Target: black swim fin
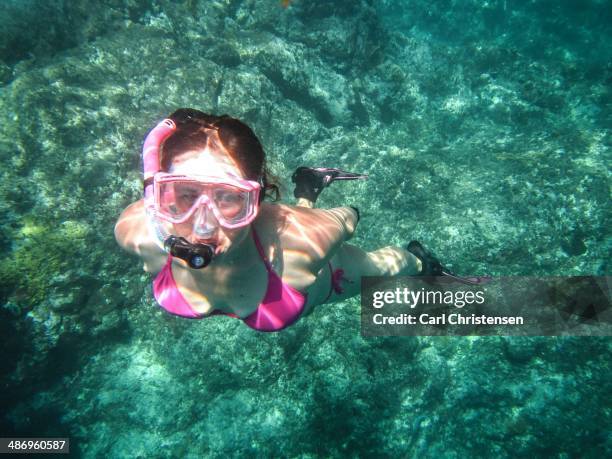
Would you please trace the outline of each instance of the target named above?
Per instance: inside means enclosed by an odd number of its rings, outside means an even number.
[[[491,276],[467,277],[459,276],[443,266],[437,258],[427,251],[418,241],[414,240],[407,245],[407,250],[421,260],[422,264],[422,270],[417,276],[433,276],[431,277],[444,276],[451,277],[459,282],[470,285],[478,285],[488,282],[493,279]]]
[[[333,168],[312,168],[301,166],[296,169],[292,176],[292,182],[296,184],[294,191],[295,198],[304,198],[315,203],[322,190],[336,180],[348,180],[367,179],[368,175],[349,172]]]

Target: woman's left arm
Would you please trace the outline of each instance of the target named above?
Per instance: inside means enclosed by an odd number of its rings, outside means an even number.
[[[301,207],[294,208],[294,214],[295,218],[291,230],[296,251],[300,254],[297,258],[301,258],[309,267],[309,271],[317,272],[335,253],[344,242],[352,238],[359,220],[358,210],[348,206],[329,209],[313,209]]]
[[[346,206],[342,207],[322,210],[327,213],[338,221],[342,228],[342,238],[341,243],[352,238],[360,218],[359,210],[355,207],[351,206]]]

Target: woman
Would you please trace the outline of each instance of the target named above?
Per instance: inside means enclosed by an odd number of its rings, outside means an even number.
[[[279,331],[311,312],[315,306],[351,297],[359,293],[361,276],[382,276],[426,274],[440,274],[443,267],[414,240],[408,248],[386,247],[369,253],[347,243],[352,236],[359,220],[357,208],[314,209],[314,204],[320,191],[335,179],[360,178],[337,170],[299,168],[293,176],[298,206],[267,203],[262,198],[274,194],[278,199],[278,188],[267,169],[263,147],[250,128],[238,120],[227,116],[216,117],[191,109],[179,109],[155,128],[146,139],[143,151],[145,175],[145,197],[126,208],[115,226],[115,236],[120,246],[143,259],[145,270],[156,276],[153,284],[156,301],[167,311],[183,317],[198,318],[219,314],[240,318],[250,327],[262,331]]]

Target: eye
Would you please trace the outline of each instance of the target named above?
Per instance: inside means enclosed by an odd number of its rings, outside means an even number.
[[[182,187],[175,189],[176,197],[177,195],[178,200],[185,202],[191,202],[197,199],[199,195],[198,190],[190,187]]]
[[[225,204],[240,204],[244,202],[244,197],[242,193],[223,190],[224,191],[219,191],[215,192],[215,199],[218,203]]]

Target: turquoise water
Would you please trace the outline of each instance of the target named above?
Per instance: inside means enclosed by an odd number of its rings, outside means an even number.
[[[286,9],[278,1],[21,1],[0,3],[0,251],[0,436],[69,436],[75,457],[491,457],[610,457],[611,342],[609,338],[361,338],[358,299],[319,308],[306,319],[278,334],[260,334],[229,318],[189,321],[167,316],[153,303],[149,278],[136,260],[118,250],[112,230],[121,209],[141,196],[139,152],[145,133],[160,119],[182,106],[238,117],[251,125],[262,141],[272,170],[284,181],[284,202],[293,203],[290,173],[299,165],[338,167],[370,174],[370,181],[335,184],[321,194],[320,206],[357,205],[363,217],[353,242],[369,250],[419,238],[455,270],[466,274],[521,275],[610,275],[611,251],[610,165],[611,7],[607,1],[345,1],[291,1]]]

